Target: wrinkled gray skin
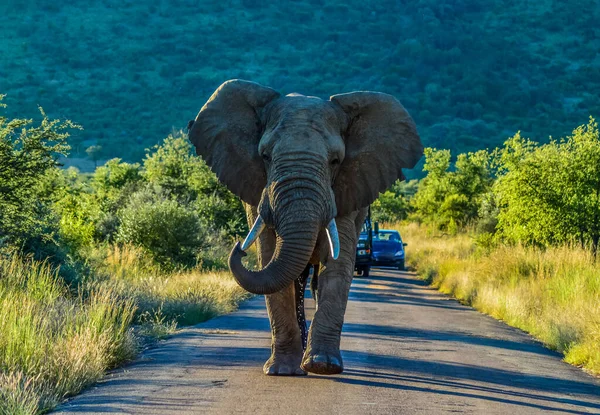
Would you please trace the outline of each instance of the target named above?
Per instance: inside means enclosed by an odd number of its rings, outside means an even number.
[[[335,374],[343,372],[343,365],[339,347],[343,320],[353,273],[357,238],[369,204],[398,178],[403,178],[401,168],[412,168],[421,157],[423,149],[412,118],[395,98],[386,94],[371,92],[356,92],[332,96],[329,101],[297,94],[284,96],[272,89],[248,81],[232,80],[220,85],[190,125],[189,137],[197,151],[226,186],[244,202],[249,225],[260,215],[267,225],[256,243],[261,270],[252,272],[242,265],[241,259],[245,254],[238,245],[232,250],[229,261],[232,273],[242,287],[253,293],[265,294],[272,333],[272,355],[263,367],[267,375]],[[294,283],[309,264],[320,264],[317,310],[311,325],[306,350],[302,347],[301,333],[296,317]],[[340,255],[336,261],[332,258],[324,229],[332,218],[336,220],[340,243]]]

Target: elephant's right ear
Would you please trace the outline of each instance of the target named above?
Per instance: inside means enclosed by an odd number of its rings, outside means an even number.
[[[260,113],[265,106],[280,96],[279,92],[252,82],[241,80],[229,80],[222,84],[213,94],[198,114],[194,122],[189,124],[189,138],[196,149],[196,153],[202,157],[221,181],[235,194],[245,202],[255,206],[259,204],[263,188],[266,184],[266,174],[263,161],[258,152],[258,146],[263,129]]]

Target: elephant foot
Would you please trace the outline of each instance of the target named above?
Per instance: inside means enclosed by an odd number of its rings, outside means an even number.
[[[272,355],[264,365],[263,370],[266,375],[271,376],[305,376],[307,373],[300,368],[299,360],[297,356],[285,355]]]
[[[301,366],[301,368],[308,372],[323,375],[331,375],[343,373],[343,363],[341,355],[339,352],[335,353],[327,352],[308,352],[303,359]]]

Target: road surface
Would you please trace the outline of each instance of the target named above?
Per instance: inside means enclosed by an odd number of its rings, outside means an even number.
[[[545,349],[527,335],[473,310],[427,287],[414,274],[388,270],[373,271],[369,279],[354,278],[343,331],[342,350],[346,371],[339,376],[269,377],[262,375],[262,366],[270,353],[270,335],[263,297],[257,297],[244,304],[239,311],[181,331],[155,348],[145,352],[139,361],[108,376],[106,380],[61,407],[60,414],[322,414],[428,414],[459,413],[516,415],[537,413],[600,414],[600,381],[561,361],[560,355]],[[308,316],[312,316],[313,302],[307,301]]]

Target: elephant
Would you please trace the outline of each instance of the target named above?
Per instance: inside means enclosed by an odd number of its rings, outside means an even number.
[[[413,119],[397,99],[385,93],[360,91],[334,95],[328,100],[296,93],[285,95],[271,88],[249,81],[233,79],[225,82],[215,91],[188,126],[188,137],[196,150],[220,180],[243,202],[251,230],[243,243],[236,243],[229,256],[229,268],[240,286],[252,293],[265,295],[272,336],[271,355],[262,369],[268,375],[338,374],[344,370],[339,342],[354,269],[356,244],[369,205],[397,179],[404,179],[401,168],[413,168],[423,154],[423,147]],[[308,335],[304,319],[304,290],[309,272],[321,271],[313,287],[316,292],[316,309]],[[241,263],[247,249],[256,241],[259,270],[250,270]]]

